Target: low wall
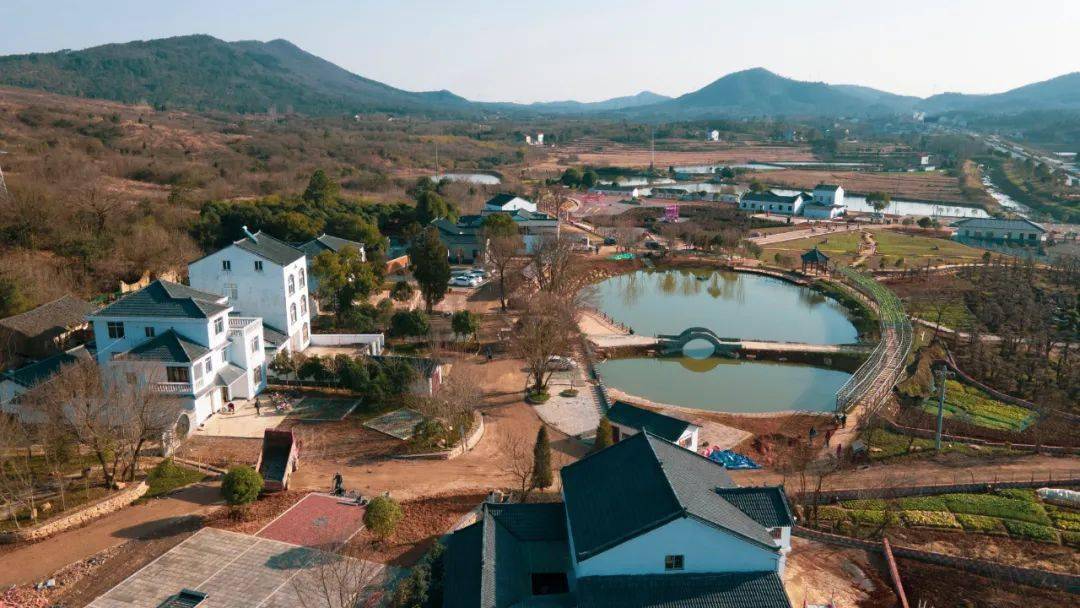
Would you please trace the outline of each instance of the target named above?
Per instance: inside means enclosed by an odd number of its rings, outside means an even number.
[[[1080,454],[1080,448],[1076,447],[1028,444],[1011,442],[1003,442],[942,433],[942,441],[972,444],[991,447],[1003,447],[1036,452],[1065,455]],[[889,430],[901,434],[926,439],[934,439],[937,431],[902,425],[883,417],[883,424]]]
[[[0,534],[0,543],[33,542],[82,525],[90,521],[118,510],[129,505],[141,497],[148,491],[149,487],[145,482],[140,482],[91,504],[86,505],[71,513],[62,515],[35,526]]]
[[[954,568],[992,578],[998,581],[1006,581],[1039,587],[1058,589],[1073,593],[1080,593],[1080,576],[1065,573],[1013,566],[987,561],[961,557],[904,547],[892,546],[892,553],[896,556]],[[829,544],[857,548],[880,553],[884,550],[882,543],[822,532],[796,526],[791,533],[796,536]]]
[[[324,334],[313,333],[310,337],[310,344],[313,346],[338,346],[369,345],[373,355],[377,355],[381,353],[385,344],[385,334]]]
[[[464,454],[473,449],[480,441],[484,435],[485,427],[483,416],[480,412],[474,411],[474,427],[470,434],[465,441],[464,446],[459,445],[449,450],[417,454],[403,454],[391,456],[392,458],[402,460],[447,460],[455,458]]]

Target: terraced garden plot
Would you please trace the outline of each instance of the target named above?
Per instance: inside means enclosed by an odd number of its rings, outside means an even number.
[[[999,401],[978,389],[954,380],[947,380],[946,385],[946,395],[943,414],[947,418],[956,418],[970,424],[998,430],[1023,431],[1036,420],[1037,416],[1035,412],[1029,409]],[[937,415],[938,406],[936,397],[930,397],[920,407],[929,414]]]
[[[952,530],[978,534],[1005,535],[1015,538],[1040,542],[1080,545],[1080,510],[1045,504],[1032,489],[1008,489],[990,493],[958,493],[888,499],[851,500],[819,508],[819,519],[836,527],[879,528],[883,526]]]
[[[416,426],[423,420],[423,416],[414,410],[403,408],[382,415],[365,422],[364,426],[371,429],[391,436],[406,441],[413,437]]]

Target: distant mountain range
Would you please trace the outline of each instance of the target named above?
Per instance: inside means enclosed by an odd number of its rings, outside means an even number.
[[[0,57],[0,84],[48,91],[59,94],[113,100],[128,103],[148,103],[160,107],[262,114],[272,109],[315,115],[374,112],[454,116],[494,114],[581,114],[622,116],[653,120],[761,116],[871,116],[921,111],[933,112],[1015,113],[1031,110],[1080,110],[1080,71],[993,95],[942,94],[926,98],[903,96],[861,86],[797,81],[759,67],[729,74],[700,89],[672,99],[649,91],[598,102],[559,101],[528,104],[473,102],[447,91],[410,92],[359,76],[299,48],[285,40],[225,42],[204,34],[108,45],[81,50]]]

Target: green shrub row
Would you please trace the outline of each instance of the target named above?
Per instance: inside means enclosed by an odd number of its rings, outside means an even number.
[[[1010,520],[1005,520],[1004,524],[1010,535],[1010,536],[1045,542],[1058,543],[1058,533],[1052,528],[1024,521]]]
[[[975,532],[991,534],[996,533],[1005,534],[1006,530],[1001,519],[986,516],[962,514],[956,514],[955,517],[957,521],[965,530]]]
[[[910,510],[901,512],[901,517],[906,524],[910,526],[959,529],[961,525],[952,513],[941,511],[924,511]]]
[[[1009,520],[1017,520],[1047,526],[1051,524],[1050,519],[1040,503],[1015,500],[990,494],[948,494],[940,496],[945,502],[948,511],[955,513],[961,513],[991,516]]]

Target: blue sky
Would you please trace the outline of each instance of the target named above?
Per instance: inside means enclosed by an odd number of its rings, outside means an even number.
[[[670,0],[662,1],[534,0],[530,1],[274,0],[235,2],[228,0],[0,0],[0,54],[36,52],[203,32],[226,40],[285,38],[307,50],[359,74],[408,90],[448,89],[471,99],[526,102],[563,99],[596,100],[649,90],[673,96],[694,90],[731,71],[760,66],[792,78],[867,85],[898,93],[923,96],[948,91],[975,93],[996,92],[1080,69],[1080,0],[891,0]]]

